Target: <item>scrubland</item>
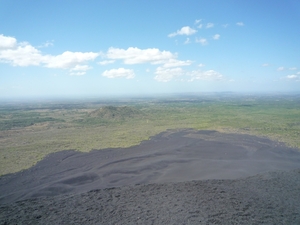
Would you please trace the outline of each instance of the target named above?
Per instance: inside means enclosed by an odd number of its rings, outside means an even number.
[[[96,149],[129,147],[168,129],[176,129],[187,128],[211,130],[217,130],[221,132],[250,134],[267,137],[274,140],[286,143],[285,145],[300,148],[300,96],[294,95],[259,96],[255,95],[208,95],[194,96],[176,96],[155,98],[97,100],[28,102],[0,103],[0,175],[16,172],[30,167],[50,153],[70,149],[86,152]]]

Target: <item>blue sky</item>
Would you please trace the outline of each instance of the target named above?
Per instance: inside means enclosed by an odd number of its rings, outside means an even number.
[[[124,0],[97,1],[61,0],[42,1],[30,0],[23,1],[11,0],[0,0],[0,98],[43,97],[70,97],[101,96],[127,94],[132,95],[196,92],[221,92],[225,91],[242,92],[300,92],[300,1],[296,0],[203,0],[168,1]]]

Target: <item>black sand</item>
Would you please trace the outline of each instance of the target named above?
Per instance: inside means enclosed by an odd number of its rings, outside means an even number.
[[[246,135],[227,134],[211,131],[182,130],[177,132],[164,132],[141,144],[127,149],[111,149],[81,153],[73,151],[65,151],[49,155],[35,166],[27,170],[17,173],[0,177],[0,220],[1,224],[105,224],[300,224],[300,153],[295,149],[288,148],[283,144],[271,141],[267,139]]]

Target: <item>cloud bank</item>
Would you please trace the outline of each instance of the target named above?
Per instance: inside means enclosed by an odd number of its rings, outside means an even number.
[[[11,64],[13,66],[19,66],[23,67],[32,66],[41,66],[51,68],[70,69],[70,71],[81,71],[81,76],[85,73],[87,66],[82,67],[81,63],[86,63],[93,60],[99,56],[99,53],[91,52],[76,52],[66,51],[59,55],[45,55],[39,50],[33,46],[26,42],[22,42],[18,43],[14,37],[5,36],[1,34],[0,37],[0,62]]]
[[[154,80],[161,82],[168,82],[173,80],[188,81],[200,80],[213,81],[223,80],[223,75],[213,70],[203,71],[197,70],[191,71],[185,70],[181,67],[186,67],[193,64],[193,60],[181,60],[177,59],[178,55],[169,51],[161,50],[157,48],[150,48],[142,49],[135,47],[130,47],[126,49],[111,47],[108,49],[106,53],[94,52],[78,52],[66,51],[61,54],[56,55],[44,54],[37,48],[26,42],[18,42],[16,38],[2,35],[0,35],[0,62],[9,64],[13,66],[19,66],[23,67],[32,66],[38,66],[55,69],[61,69],[68,70],[70,76],[80,76],[86,74],[87,71],[93,69],[88,63],[95,60],[99,55],[104,59],[97,64],[104,66],[110,64],[118,63],[117,60],[126,65],[147,64],[158,65],[154,73]],[[101,75],[107,78],[118,78],[133,79],[136,75],[133,69],[128,69],[121,67],[117,68],[104,70]],[[184,27],[171,35],[171,36],[182,35],[189,35],[193,34],[197,31],[189,27]],[[209,44],[205,38],[196,39],[195,41],[205,45]],[[217,41],[221,36],[217,34],[212,37]],[[199,68],[205,65],[199,64]],[[201,21],[197,21],[198,25]]]

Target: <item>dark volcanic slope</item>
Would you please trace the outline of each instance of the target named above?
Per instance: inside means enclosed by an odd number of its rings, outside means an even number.
[[[65,151],[49,155],[35,166],[27,170],[17,173],[0,177],[0,203],[4,204],[31,198],[45,196],[53,196],[68,193],[82,193],[90,190],[139,184],[176,182],[212,179],[233,179],[245,177],[268,171],[293,169],[300,168],[300,153],[281,144],[262,138],[247,135],[225,134],[213,131],[182,130],[177,132],[164,132],[141,144],[127,149],[109,149],[87,153],[82,153],[74,151]]]
[[[0,207],[0,224],[113,224],[117,225],[128,224],[184,224],[188,225],[197,224],[248,224],[300,224],[300,169],[292,171],[270,172],[243,179],[231,180],[216,180],[196,181],[162,184],[153,184],[97,190],[86,193],[74,195],[64,195],[23,201]]]

